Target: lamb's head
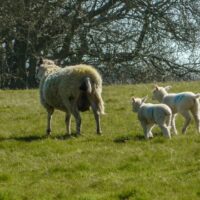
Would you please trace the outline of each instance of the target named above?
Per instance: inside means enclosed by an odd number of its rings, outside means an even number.
[[[140,98],[132,97],[132,111],[134,112],[138,112],[138,111],[142,105],[147,99],[147,96],[143,98]]]
[[[152,93],[153,94],[152,97],[153,100],[159,100],[157,101],[162,102],[163,97],[168,94],[168,91],[171,87],[172,86],[160,87],[157,85],[155,85],[155,86]]]

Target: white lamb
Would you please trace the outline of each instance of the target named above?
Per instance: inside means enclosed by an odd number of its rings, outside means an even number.
[[[200,94],[195,94],[191,92],[173,93],[168,93],[168,91],[171,87],[172,86],[160,87],[156,85],[154,90],[153,91],[153,96],[152,98],[166,104],[171,108],[172,112],[172,127],[175,134],[177,134],[177,131],[175,123],[175,118],[177,113],[179,113],[185,118],[185,122],[183,127],[182,129],[182,133],[185,134],[187,128],[191,120],[191,117],[190,112],[191,112],[195,120],[198,132],[199,134],[200,132],[200,122],[199,103],[198,99],[200,96]]]
[[[40,59],[39,65],[37,69],[36,76],[40,81],[40,99],[42,104],[46,109],[48,114],[47,123],[47,128],[46,132],[49,136],[51,132],[51,121],[52,115],[55,109],[63,111],[67,114],[65,119],[67,132],[69,136],[71,133],[70,125],[71,123],[71,114],[75,117],[76,123],[76,133],[80,135],[81,129],[81,117],[79,112],[87,111],[91,107],[93,111],[96,123],[96,130],[98,134],[102,133],[100,123],[100,114],[104,114],[104,104],[103,100],[101,96],[102,90],[102,79],[100,75],[94,67],[87,65],[82,64],[78,65],[61,68],[55,64],[52,60],[44,59]]]
[[[165,137],[171,138],[170,130],[171,118],[172,114],[171,110],[167,105],[163,104],[157,104],[145,103],[147,97],[142,98],[138,98],[132,97],[132,111],[138,113],[138,118],[143,128],[145,137],[147,139],[151,137],[153,137],[153,135],[151,131],[154,125],[157,124],[161,129]]]

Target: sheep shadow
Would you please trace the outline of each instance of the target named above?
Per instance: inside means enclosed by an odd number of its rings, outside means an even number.
[[[14,136],[3,138],[5,137],[0,137],[0,142],[5,141],[13,140],[18,141],[30,143],[36,141],[38,141],[48,139],[66,140],[67,140],[79,137],[79,135],[78,137],[75,133],[73,134],[69,135],[71,136],[65,135],[59,135],[53,136],[49,135],[51,136],[41,135],[35,135],[19,136]]]
[[[43,136],[31,135],[27,136],[25,136],[13,137],[9,138],[17,141],[28,142],[32,142],[45,139],[47,137]]]
[[[83,135],[77,135],[76,133],[72,133],[69,135],[65,135],[67,134],[63,135],[49,136],[50,138],[60,140],[69,140],[75,138],[81,137]]]
[[[7,138],[1,137],[0,140],[1,141],[15,140],[16,141],[31,142],[41,140],[47,138],[44,136],[33,135],[29,135],[27,136],[12,136]]]

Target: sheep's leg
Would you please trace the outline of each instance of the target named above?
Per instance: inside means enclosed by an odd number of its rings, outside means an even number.
[[[51,123],[52,115],[54,111],[54,109],[48,109],[47,112],[48,112],[47,119],[47,125],[46,134],[48,137],[51,133]]]
[[[171,137],[170,131],[168,127],[165,125],[161,125],[163,124],[159,125],[160,129],[161,127],[161,131],[162,131],[164,136],[170,139]]]
[[[80,135],[81,129],[81,119],[80,114],[77,107],[73,107],[75,108],[72,110],[72,113],[75,119],[76,123],[76,134]]]
[[[97,109],[97,106],[93,103],[91,103],[91,105],[93,112],[96,123],[96,130],[97,134],[101,134],[102,132],[100,124],[100,117],[99,113]]]
[[[66,135],[71,135],[71,127],[70,129],[71,125],[71,113],[66,113],[65,121],[66,125]]]
[[[172,129],[174,134],[177,135],[177,131],[175,122],[176,116],[176,114],[172,114],[171,125],[172,125]]]
[[[185,119],[185,121],[184,125],[182,129],[182,133],[185,134],[186,131],[189,124],[191,120],[191,117],[189,112],[187,111],[184,111],[180,112]]]
[[[199,134],[200,132],[200,116],[198,112],[200,112],[198,110],[194,109],[191,110],[191,111],[196,123],[197,128],[198,132]]]

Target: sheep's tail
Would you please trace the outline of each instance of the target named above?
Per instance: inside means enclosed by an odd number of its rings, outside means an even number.
[[[89,77],[86,77],[83,81],[80,87],[79,88],[79,89],[88,93],[89,94],[91,94],[92,90],[91,82]]]
[[[100,114],[104,115],[105,114],[104,107],[104,102],[99,91],[96,91],[95,94],[95,99],[97,107],[98,110]]]
[[[104,104],[103,100],[101,96],[101,90],[102,89],[98,88],[102,86],[92,85],[91,80],[89,77],[86,77],[83,81],[80,87],[81,90],[86,92],[88,95],[89,96],[93,96],[93,98],[95,102],[95,106],[99,113],[100,114],[105,114],[104,109]]]
[[[91,94],[92,90],[91,82],[89,77],[87,77],[85,81],[87,88],[87,93]]]

